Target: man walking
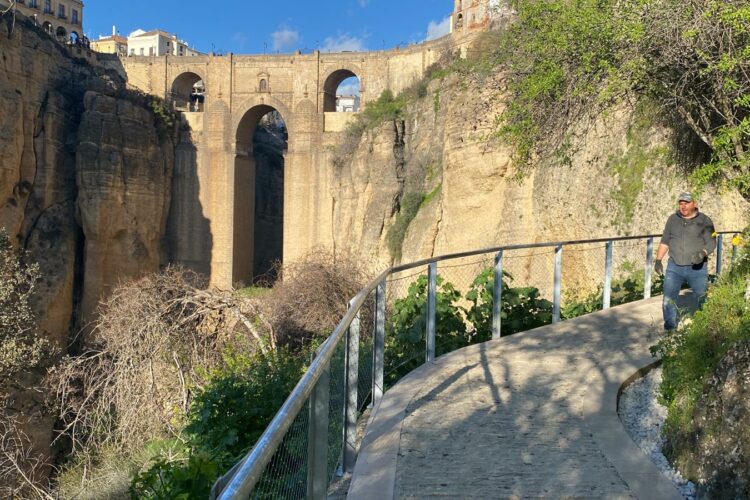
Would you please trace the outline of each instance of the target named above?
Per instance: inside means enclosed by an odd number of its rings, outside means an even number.
[[[669,260],[663,286],[663,314],[665,331],[675,329],[678,322],[678,313],[676,302],[681,287],[686,281],[692,290],[696,307],[700,308],[705,300],[708,274],[707,258],[715,249],[714,224],[708,216],[699,212],[697,204],[690,192],[681,192],[678,199],[679,210],[668,218],[657,252],[654,270],[660,275],[664,274],[662,259],[669,251]]]

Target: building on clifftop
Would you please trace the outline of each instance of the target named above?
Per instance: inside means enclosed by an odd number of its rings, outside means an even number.
[[[37,25],[43,28],[46,32],[64,42],[81,40],[83,33],[82,23],[84,3],[80,0],[15,0],[15,7],[18,12],[35,21]],[[3,10],[11,5],[11,0],[0,0],[0,10]]]
[[[452,18],[451,32],[455,35],[460,36],[468,35],[475,32],[485,31],[490,28],[494,11],[500,2],[496,0],[454,0],[454,10]]]
[[[92,51],[93,50],[100,53],[111,54],[116,54],[120,56],[127,56],[128,41],[127,38],[118,34],[115,27],[113,25],[112,36],[100,36],[98,40],[92,41],[90,42]]]
[[[202,54],[188,46],[187,42],[180,40],[177,36],[158,29],[146,32],[140,29],[133,32],[127,38],[128,54],[132,56],[161,56],[165,55],[182,56],[197,56]]]

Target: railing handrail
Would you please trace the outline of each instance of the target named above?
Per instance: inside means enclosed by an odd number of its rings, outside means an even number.
[[[248,497],[297,415],[311,394],[317,382],[333,357],[335,348],[344,336],[367,297],[371,293],[392,274],[403,271],[447,260],[508,251],[537,248],[553,248],[574,245],[659,238],[661,234],[644,235],[524,244],[506,245],[442,255],[388,268],[371,281],[350,301],[348,309],[329,337],[324,342],[319,349],[316,357],[254,446],[226,476],[218,481],[216,486],[227,484],[221,492],[213,491],[222,500]],[[739,234],[741,231],[721,231],[714,234]]]

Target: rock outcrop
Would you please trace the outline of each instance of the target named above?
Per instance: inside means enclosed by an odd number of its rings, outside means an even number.
[[[73,55],[79,49],[65,47],[20,17],[13,24],[0,16],[0,227],[5,227],[16,245],[26,251],[30,260],[39,263],[42,277],[34,305],[43,335],[53,340],[60,353],[70,348],[72,336],[91,316],[101,298],[116,281],[156,270],[166,261],[162,247],[169,204],[174,150],[170,128],[158,122],[147,97],[127,91],[121,78]],[[43,396],[38,391],[22,390],[40,385],[41,374],[24,374],[17,394],[9,395],[10,410],[20,417],[38,452],[48,452],[54,416],[43,411]]]
[[[0,224],[41,268],[44,279],[37,302],[42,327],[62,348],[67,345],[76,308],[80,307],[78,319],[89,318],[100,298],[117,280],[156,270],[165,260],[162,243],[169,204],[174,148],[170,134],[160,130],[147,98],[125,90],[125,84],[115,72],[107,72],[73,55],[72,51],[24,20],[17,19],[16,24],[0,23],[0,209]]]
[[[750,342],[744,342],[736,345],[725,355],[705,388],[694,414],[695,431],[686,447],[694,456],[693,464],[695,477],[699,479],[699,496],[703,498],[750,498]]]

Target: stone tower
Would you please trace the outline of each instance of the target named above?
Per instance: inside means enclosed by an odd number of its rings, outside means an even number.
[[[454,11],[452,21],[452,33],[457,36],[463,36],[474,32],[487,30],[490,26],[491,22],[491,8],[492,0],[454,0]]]

